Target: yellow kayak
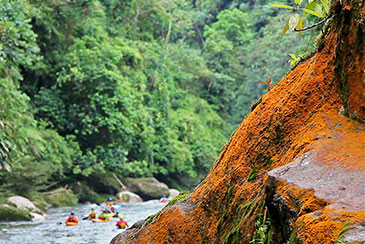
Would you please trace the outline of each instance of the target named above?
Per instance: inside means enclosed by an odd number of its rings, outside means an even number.
[[[66,223],[67,226],[71,226],[78,225],[78,222],[66,222]]]
[[[113,219],[109,218],[104,220],[100,219],[91,219],[92,222],[107,222],[112,220]]]

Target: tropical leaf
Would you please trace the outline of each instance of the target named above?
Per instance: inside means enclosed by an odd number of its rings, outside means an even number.
[[[272,4],[273,7],[276,7],[290,9],[294,9],[294,7],[288,5],[282,4]]]
[[[294,14],[296,15],[291,16],[289,20],[289,29],[292,31],[296,28],[299,22],[299,16],[300,18],[299,14]]]
[[[283,37],[288,29],[289,29],[289,21],[285,26],[281,34],[281,37]]]
[[[323,9],[326,15],[329,11],[329,9],[328,0],[321,0],[321,1],[323,8]]]
[[[313,11],[308,9],[302,8],[303,11],[316,16],[322,18],[324,17],[324,15],[315,11]]]
[[[295,0],[295,4],[300,5],[301,4],[303,0]]]
[[[317,4],[317,2],[309,2],[305,7],[305,9],[311,10],[315,10],[315,8]]]
[[[289,56],[294,59],[298,58],[294,55],[296,54],[290,54],[289,52]]]
[[[298,25],[297,24],[296,29],[303,29],[304,26],[302,17],[299,15],[298,14],[299,18]],[[303,31],[299,31],[299,35],[302,35]]]

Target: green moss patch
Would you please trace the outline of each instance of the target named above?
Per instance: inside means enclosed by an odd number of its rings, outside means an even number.
[[[169,202],[168,206],[171,206],[179,202],[182,202],[186,200],[189,196],[189,191],[181,191],[178,196],[177,196]]]
[[[17,208],[12,206],[0,205],[0,221],[13,221],[26,220],[28,221],[32,219],[30,212],[20,209]]]
[[[56,192],[48,195],[44,195],[45,200],[53,207],[69,206],[73,206],[77,205],[78,201],[78,199],[76,195],[71,192],[67,191],[64,191],[60,192]]]

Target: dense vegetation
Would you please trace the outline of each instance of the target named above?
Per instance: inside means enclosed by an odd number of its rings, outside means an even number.
[[[267,91],[267,87],[259,82],[271,78],[277,83],[290,68],[288,52],[298,56],[312,48],[308,44],[314,32],[305,33],[301,37],[293,33],[287,34],[285,39],[279,39],[289,13],[271,6],[275,1],[199,0],[76,0],[0,0],[0,168],[0,183],[2,192],[8,191],[25,194],[34,191],[41,191],[81,180],[87,180],[106,172],[114,172],[121,177],[155,176],[168,182],[177,181],[181,184],[194,184],[206,174],[229,136],[248,112],[252,103]]]

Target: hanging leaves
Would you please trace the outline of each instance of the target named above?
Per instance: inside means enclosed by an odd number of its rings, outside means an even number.
[[[272,4],[273,7],[276,7],[290,9],[294,9],[294,7],[288,5],[282,4]]]
[[[324,15],[318,12],[303,8],[302,10],[305,12],[309,13],[318,17],[323,18],[324,16]]]
[[[281,4],[272,4],[273,7],[277,7],[281,8],[290,9],[297,11],[301,10],[312,15],[322,18],[329,12],[329,7],[328,0],[308,0],[308,2],[305,7],[306,8],[300,8],[299,5],[302,4],[303,0],[294,0],[294,4],[298,6],[294,7],[289,5]],[[297,13],[295,13],[295,14],[291,16],[289,20],[285,26],[282,32],[281,36],[285,36],[284,35],[289,28],[291,31],[299,30],[304,28],[304,23],[302,17]],[[302,31],[299,31],[299,35],[302,35]]]
[[[288,23],[289,23],[289,29],[292,31],[296,28],[299,22],[299,14],[294,14],[296,15],[291,16]]]
[[[303,29],[304,25],[302,17],[299,15],[297,16],[299,16],[298,19],[298,23],[296,27],[296,29]],[[299,31],[299,35],[302,35],[303,33],[303,31]]]
[[[288,29],[289,29],[289,21],[284,28],[282,32],[281,37],[283,37]]]
[[[295,0],[295,3],[296,5],[300,5],[301,4],[303,0]]]

